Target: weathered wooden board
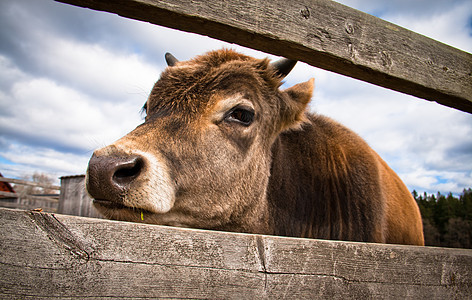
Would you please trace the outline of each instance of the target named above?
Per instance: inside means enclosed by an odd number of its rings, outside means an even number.
[[[59,195],[52,194],[50,195],[40,195],[42,194],[34,195],[26,195],[24,196],[19,193],[15,193],[7,192],[0,191],[0,196],[3,196],[13,198],[28,198],[36,200],[43,201],[58,203],[59,201]]]
[[[417,247],[328,241],[218,232],[157,226],[6,209],[0,209],[0,298],[147,298],[214,298],[235,299],[288,298],[292,299],[311,298],[336,299],[348,297],[357,299],[374,298],[416,298],[449,299],[468,298],[472,293],[472,250]]]
[[[77,216],[99,218],[104,218],[93,206],[93,201],[88,194],[85,187],[85,175],[77,175],[75,176],[67,176],[61,177],[61,190],[58,208],[57,212],[61,214],[73,215]]]
[[[149,0],[57,0],[62,2],[114,13],[127,17],[169,27],[210,36],[222,40],[239,44],[270,53],[307,62],[308,64],[432,101],[472,113],[472,55],[423,36],[372,16],[329,0],[238,0],[234,1],[218,0],[169,0],[165,1]]]
[[[16,193],[0,192],[0,196],[4,196],[8,199],[0,198],[0,207],[13,208],[29,210],[34,209],[42,209],[47,212],[57,212],[58,203],[59,201],[58,199],[46,196],[34,196],[28,195],[22,196]]]
[[[0,182],[5,182],[17,184],[21,185],[25,185],[39,187],[46,189],[60,190],[60,186],[52,185],[36,182],[29,181],[10,178],[8,178],[0,177]]]

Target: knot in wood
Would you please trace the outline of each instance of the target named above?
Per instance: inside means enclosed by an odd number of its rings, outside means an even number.
[[[389,54],[385,51],[381,51],[380,54],[380,58],[382,66],[385,66],[383,67],[387,68],[391,67],[392,63],[392,60]]]
[[[345,25],[345,29],[346,33],[351,34],[355,33],[354,32],[354,26],[350,23],[346,23]]]
[[[300,11],[301,16],[306,19],[308,19],[309,18],[311,14],[309,8],[305,6],[305,8]]]

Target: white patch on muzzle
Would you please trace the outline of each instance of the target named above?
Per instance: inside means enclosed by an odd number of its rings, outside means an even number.
[[[124,153],[128,155],[140,155],[144,160],[144,168],[139,176],[135,180],[135,182],[131,184],[131,188],[123,195],[123,205],[132,208],[137,208],[146,210],[155,213],[166,213],[173,207],[175,199],[175,187],[171,178],[169,170],[164,159],[157,152],[156,154],[134,149],[136,145],[133,141],[124,137],[108,147],[116,148],[117,153]]]

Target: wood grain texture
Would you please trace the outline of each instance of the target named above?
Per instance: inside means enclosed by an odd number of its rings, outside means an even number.
[[[58,208],[57,212],[61,214],[65,214],[85,217],[102,218],[104,217],[93,207],[93,200],[88,194],[86,190],[85,183],[85,175],[78,175],[76,176],[67,176],[61,177],[61,190]]]
[[[62,2],[118,14],[122,16],[199,34],[242,45],[270,53],[306,62],[308,64],[442,104],[472,113],[472,55],[367,14],[329,0],[237,0],[233,1],[217,0],[169,0],[165,1],[149,0],[57,0]]]
[[[0,298],[32,298],[36,299],[55,298],[144,298],[243,299],[286,298],[295,299],[310,298],[337,299],[346,297],[359,299],[370,298],[425,298],[438,299],[467,298],[472,292],[472,250],[387,245],[300,239],[175,228],[6,209],[0,210]]]
[[[24,185],[31,186],[40,187],[46,189],[60,190],[60,186],[46,184],[44,183],[35,182],[23,180],[8,178],[0,177],[0,182],[5,182],[12,183],[20,185]]]

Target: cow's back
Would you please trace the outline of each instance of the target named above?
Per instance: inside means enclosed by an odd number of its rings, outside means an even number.
[[[398,177],[376,153],[355,133],[327,117],[316,115],[308,115],[309,122],[303,125],[302,130],[293,130],[282,133],[275,142],[272,149],[273,160],[268,191],[268,199],[270,204],[274,234],[315,238],[388,243],[423,244],[423,238],[421,218],[417,205],[408,190]]]

